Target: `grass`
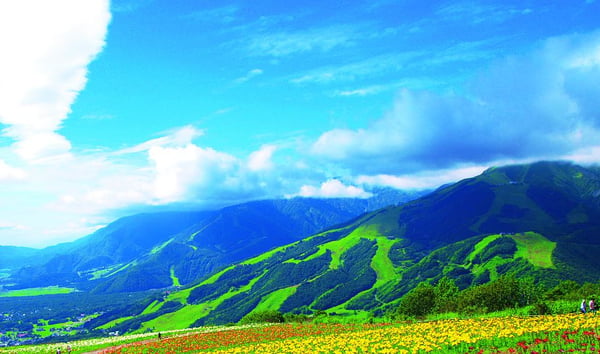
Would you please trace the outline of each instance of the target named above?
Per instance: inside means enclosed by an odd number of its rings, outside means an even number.
[[[117,265],[103,269],[98,270],[93,272],[91,280],[94,280],[99,279],[105,277],[109,277],[128,268],[137,264],[137,263],[138,262],[134,261],[123,265],[124,264],[121,264]]]
[[[337,240],[325,243],[318,246],[319,250],[301,261],[308,261],[321,256],[330,250],[332,259],[329,268],[332,269],[337,269],[341,264],[341,256],[348,250],[359,243],[361,239],[377,240],[378,238],[383,237],[380,233],[378,225],[366,225],[362,226],[359,226],[346,236]]]
[[[476,256],[484,250],[490,243],[499,238],[502,237],[500,234],[493,234],[495,235],[490,235],[486,237],[480,241],[474,246],[474,250],[468,255],[467,260],[468,262],[472,262]]]
[[[399,240],[392,240],[385,238],[377,238],[377,250],[375,255],[372,260],[371,264],[371,268],[376,272],[377,276],[377,280],[373,287],[373,288],[377,288],[387,282],[392,280],[396,278],[397,276],[394,265],[393,264],[389,257],[389,252],[391,248]]]
[[[515,258],[521,257],[527,260],[535,266],[546,268],[555,268],[552,259],[552,254],[556,246],[555,242],[550,241],[540,234],[533,232],[525,232],[527,233],[517,234],[510,236],[517,242],[517,251],[515,254]]]
[[[112,321],[108,322],[103,325],[97,327],[97,329],[109,329],[117,325],[130,319],[134,318],[134,316],[128,316],[120,318],[119,318]]]
[[[74,288],[70,288],[54,286],[47,287],[43,287],[22,289],[5,291],[6,292],[0,292],[0,297],[15,297],[38,296],[45,295],[66,294],[71,293],[77,290]]]
[[[160,245],[157,246],[152,249],[150,253],[151,254],[153,255],[158,253],[163,249],[170,243],[175,239],[173,238],[170,239]]]
[[[162,315],[152,320],[143,323],[140,329],[133,333],[142,333],[150,331],[165,331],[183,329],[190,327],[198,318],[202,317],[202,314],[206,315],[209,311],[215,308],[209,304],[202,304],[198,305],[188,305],[176,311]]]
[[[170,277],[172,281],[172,285],[176,287],[180,287],[181,285],[181,284],[178,278],[175,274],[174,266],[171,266],[170,269]]]
[[[287,298],[294,294],[298,287],[287,287],[273,292],[264,297],[261,301],[251,313],[256,312],[271,310],[277,311]]]
[[[201,304],[191,305],[187,305],[176,311],[162,315],[149,321],[143,323],[140,329],[134,333],[143,333],[144,331],[155,330],[160,331],[182,329],[190,327],[195,321],[208,315],[210,311],[214,310],[216,308],[224,301],[234,296],[247,291],[251,289],[254,284],[263,277],[266,272],[253,279],[247,284],[238,288],[233,288],[216,299]]]
[[[164,305],[164,302],[161,302],[157,300],[155,300],[149,305],[144,310],[140,315],[144,315],[156,312],[157,311]]]

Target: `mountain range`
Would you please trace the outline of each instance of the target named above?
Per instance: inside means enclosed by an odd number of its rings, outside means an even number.
[[[396,191],[391,189],[378,189],[370,199],[325,199],[301,198],[255,201],[211,211],[166,212],[140,214],[122,218],[90,235],[73,242],[61,244],[40,250],[17,247],[0,247],[0,267],[5,275],[0,282],[5,288],[14,289],[50,286],[61,286],[99,293],[136,291],[186,285],[223,267],[262,253],[274,247],[296,241],[325,228],[345,221],[363,213],[391,204],[402,203],[422,194]]]
[[[166,330],[201,325],[236,322],[250,314],[266,310],[307,314],[323,311],[340,314],[383,313],[396,305],[402,296],[422,282],[434,283],[443,277],[449,277],[462,289],[494,280],[505,273],[551,285],[569,279],[579,282],[600,280],[600,205],[600,168],[580,166],[565,162],[538,162],[527,164],[490,168],[480,175],[448,185],[418,197],[390,192],[371,199],[295,199],[251,202],[208,212],[145,214],[122,219],[81,240],[51,248],[33,264],[11,269],[3,281],[15,287],[50,285],[73,286],[82,291],[105,293],[163,288],[163,295],[153,297],[132,313],[106,313],[85,324],[88,329],[109,328],[124,331]],[[21,252],[27,258],[29,250],[0,248],[0,252]]]
[[[190,326],[235,322],[254,312],[268,310],[296,313],[312,313],[325,310],[330,313],[382,312],[395,304],[403,295],[422,281],[435,282],[442,277],[450,277],[462,288],[487,282],[507,273],[520,277],[527,277],[552,285],[561,280],[598,281],[600,242],[600,169],[559,162],[541,162],[533,164],[491,168],[479,176],[446,186],[416,200],[397,206],[391,206],[368,213],[342,224],[230,266],[191,286],[169,293],[165,298],[156,300],[137,316],[113,323],[119,328],[142,331],[153,328],[178,328]]]

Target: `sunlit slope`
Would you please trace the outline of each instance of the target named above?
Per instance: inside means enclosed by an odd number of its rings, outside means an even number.
[[[138,322],[137,330],[167,326],[171,328],[208,324],[220,324],[237,321],[247,314],[258,310],[277,310],[282,312],[311,313],[320,310],[339,313],[369,311],[383,311],[421,281],[434,282],[444,276],[453,278],[461,288],[486,282],[506,273],[532,277],[550,283],[563,279],[598,280],[599,275],[586,270],[600,267],[597,255],[600,250],[600,179],[598,171],[568,164],[543,162],[535,164],[491,169],[481,175],[441,189],[425,197],[399,207],[390,207],[370,213],[335,228],[273,250],[229,267],[199,283],[182,291],[172,293],[163,300],[163,304],[176,307],[175,311],[158,313],[164,309],[156,310],[154,318]]]

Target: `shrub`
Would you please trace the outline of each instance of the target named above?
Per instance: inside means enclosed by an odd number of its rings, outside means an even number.
[[[398,309],[398,314],[417,317],[422,317],[432,312],[436,304],[436,296],[434,287],[430,284],[426,282],[422,282],[415,288],[410,291],[401,298],[400,305]]]
[[[548,304],[544,302],[536,302],[531,308],[529,312],[530,315],[544,315],[551,314],[552,310]]]
[[[251,313],[242,318],[240,321],[241,324],[256,323],[284,323],[284,317],[282,313],[278,311],[270,310],[265,311],[260,311]]]

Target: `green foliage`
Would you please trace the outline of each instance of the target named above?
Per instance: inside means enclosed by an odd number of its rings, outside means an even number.
[[[312,316],[305,314],[301,314],[285,313],[284,315],[283,313],[284,321],[284,322],[289,323],[298,323],[311,322],[313,318]]]
[[[580,301],[583,299],[595,299],[597,302],[600,298],[600,284],[587,282],[580,286],[576,281],[566,280],[561,282],[544,294],[544,298],[548,300],[557,300]]]
[[[337,279],[337,285],[317,299],[312,308],[319,309],[325,309],[330,308],[345,302],[360,292],[371,288],[376,280],[376,272],[369,266],[376,251],[375,242],[362,239],[359,243],[344,253],[341,258],[341,266],[340,271],[347,280]]]
[[[578,283],[572,280],[563,280],[558,284],[554,287],[546,292],[543,296],[548,300],[571,299],[578,299],[579,297],[577,293],[576,293],[579,288],[580,287]]]
[[[415,288],[410,291],[402,297],[397,312],[400,315],[419,317],[423,317],[428,314],[433,312],[436,304],[436,293],[434,287],[430,284],[426,282],[422,282]]]
[[[49,287],[35,288],[29,288],[25,289],[11,290],[4,292],[0,292],[0,297],[14,297],[37,296],[47,295],[66,294],[71,293],[76,290],[73,288],[66,288],[55,286],[47,286]]]
[[[559,300],[555,301],[549,302],[549,306],[552,314],[566,314],[570,313],[579,312],[579,304],[581,300],[570,301],[568,300]]]
[[[254,312],[245,316],[240,320],[240,324],[261,323],[281,323],[285,321],[284,315],[280,311],[267,310],[265,311]]]
[[[531,308],[529,312],[530,315],[543,315],[552,314],[552,310],[550,306],[545,302],[536,302]]]
[[[531,280],[518,280],[511,276],[503,276],[491,282],[466,289],[461,293],[458,299],[458,309],[465,312],[473,311],[474,309],[485,312],[499,311],[504,309],[522,307],[533,303],[539,296],[539,292],[533,284]]]
[[[491,260],[493,257],[512,258],[517,250],[517,246],[515,241],[509,237],[501,237],[496,239],[489,243],[485,249],[480,253],[475,258],[474,262],[479,263],[483,263]]]
[[[453,280],[447,277],[444,277],[439,280],[434,289],[435,301],[435,311],[439,313],[452,312],[456,310],[457,305],[457,301],[460,290]]]

